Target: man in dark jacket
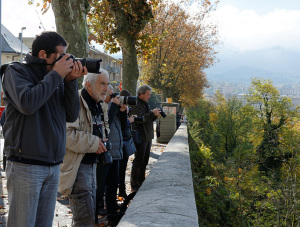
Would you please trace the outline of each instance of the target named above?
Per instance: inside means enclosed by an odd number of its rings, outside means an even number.
[[[142,122],[135,121],[133,124],[133,129],[137,130],[141,133],[142,139],[140,144],[135,143],[136,149],[135,158],[132,163],[131,182],[131,187],[133,192],[138,190],[142,184],[145,179],[145,175],[146,167],[148,164],[152,142],[153,137],[154,139],[153,121],[157,119],[160,114],[161,110],[159,108],[151,110],[148,101],[151,97],[152,89],[149,85],[144,85],[139,88],[138,92],[137,105],[132,107],[132,114],[144,118],[144,121]]]
[[[115,218],[117,214],[118,206],[116,200],[118,184],[119,160],[123,159],[123,153],[122,149],[123,145],[123,139],[122,132],[126,124],[127,118],[127,105],[121,105],[119,95],[113,94],[113,87],[109,86],[107,94],[111,97],[105,100],[109,103],[102,103],[103,111],[107,111],[108,115],[108,123],[110,131],[108,137],[108,141],[111,145],[111,149],[109,152],[111,155],[113,160],[112,164],[103,166],[101,163],[98,163],[97,168],[97,187],[98,185],[97,191],[98,195],[97,196],[96,214],[98,214],[101,204],[101,200],[105,190],[105,201],[107,210],[107,214],[108,224],[114,226]],[[105,188],[102,187],[105,185]]]
[[[66,53],[67,43],[57,32],[43,32],[34,39],[32,46],[32,53],[27,54],[25,58],[26,64],[14,63],[9,66],[3,77],[4,100],[6,104],[6,121],[4,127],[4,134],[5,142],[4,149],[8,159],[6,171],[9,208],[7,226],[46,226],[51,227],[53,219],[58,187],[60,170],[59,165],[63,160],[66,148],[66,121],[73,122],[78,118],[79,108],[79,101],[77,83],[77,78],[87,73],[87,69],[79,61],[75,62],[71,59],[66,59],[71,55],[67,54],[57,61],[57,58]]]

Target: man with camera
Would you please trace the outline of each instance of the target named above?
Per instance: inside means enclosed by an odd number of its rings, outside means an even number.
[[[43,32],[34,39],[32,46],[32,53],[28,53],[25,58],[26,63],[13,62],[8,65],[3,76],[4,100],[6,104],[6,120],[4,126],[4,135],[5,141],[4,150],[8,159],[6,170],[9,207],[7,226],[11,227],[34,226],[41,226],[52,227],[59,180],[59,165],[63,160],[65,153],[66,121],[74,121],[78,118],[79,106],[77,87],[77,79],[87,73],[87,69],[79,62],[67,58],[71,55],[66,54],[67,42],[56,32]],[[64,55],[58,62],[57,57]]]
[[[108,93],[108,96],[105,101],[102,105],[104,109],[107,109],[108,115],[108,123],[110,131],[108,137],[108,141],[111,146],[110,153],[113,160],[111,164],[104,166],[99,163],[97,169],[98,176],[97,177],[98,182],[97,183],[99,187],[97,190],[97,206],[100,206],[101,204],[102,197],[104,193],[103,189],[103,185],[105,185],[105,200],[107,211],[107,217],[109,224],[114,222],[114,217],[119,214],[117,213],[118,207],[116,200],[117,190],[118,186],[119,160],[123,160],[123,153],[122,149],[123,145],[123,140],[122,131],[123,131],[127,121],[127,106],[121,103],[121,100],[119,94],[113,92],[113,88],[110,86]],[[97,207],[96,216],[98,211],[100,207]],[[108,104],[108,108],[104,107]]]
[[[109,79],[107,71],[101,69],[99,74],[89,73],[84,77],[83,84],[83,89],[79,91],[80,110],[78,119],[73,123],[67,123],[66,154],[60,170],[61,171],[60,178],[59,192],[69,195],[70,208],[71,208],[73,215],[73,222],[74,226],[94,226],[95,218],[96,188],[96,167],[100,155],[107,151],[103,137],[103,114],[100,102],[104,100],[106,96],[107,88],[109,84]]]
[[[135,140],[135,144],[136,148],[135,158],[132,163],[131,182],[131,188],[133,192],[137,192],[140,187],[145,179],[146,166],[148,165],[152,143],[152,139],[154,138],[154,134],[153,123],[161,113],[161,109],[158,108],[151,110],[148,102],[151,96],[152,90],[150,86],[146,85],[142,85],[138,90],[137,95],[138,93],[137,104],[134,106],[132,106],[132,114],[139,117],[143,117],[144,121],[134,121],[133,126],[133,130],[137,130],[141,137],[140,141]]]

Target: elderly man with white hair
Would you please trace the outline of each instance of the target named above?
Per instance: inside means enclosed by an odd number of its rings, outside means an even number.
[[[109,77],[107,71],[101,69],[99,74],[88,73],[84,78],[83,83],[83,89],[79,91],[80,110],[78,119],[73,123],[67,123],[66,138],[66,154],[60,169],[60,179],[59,192],[69,195],[70,208],[71,208],[73,215],[73,226],[94,226],[95,218],[96,192],[96,169],[98,157],[101,154],[107,151],[105,146],[103,143],[103,126],[102,118],[103,112],[99,101],[105,100],[109,82]]]

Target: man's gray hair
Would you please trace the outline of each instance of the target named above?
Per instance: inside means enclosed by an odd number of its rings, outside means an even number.
[[[108,86],[108,91],[109,89],[114,90],[113,86],[110,84]]]
[[[96,74],[98,73],[89,73],[85,75],[82,83],[83,87],[86,87],[86,82],[90,82],[91,84],[95,84],[95,83],[97,80],[99,75],[106,75],[109,79],[109,75],[107,71],[101,68],[99,69],[100,73]]]
[[[148,85],[141,85],[143,86],[139,87],[137,94],[138,96],[142,94],[145,94],[147,91],[148,90],[152,91],[152,88]]]

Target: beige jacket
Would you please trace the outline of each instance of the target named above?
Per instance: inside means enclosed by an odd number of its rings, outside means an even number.
[[[65,194],[71,194],[72,190],[77,174],[80,165],[85,153],[96,153],[100,142],[100,138],[92,134],[93,132],[92,122],[92,118],[91,113],[87,104],[84,99],[81,95],[81,89],[79,92],[80,99],[80,107],[79,118],[73,123],[67,123],[66,128],[66,154],[60,168],[59,192]]]

